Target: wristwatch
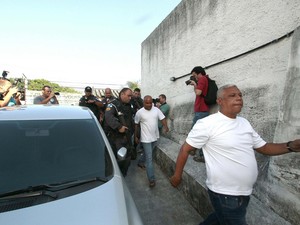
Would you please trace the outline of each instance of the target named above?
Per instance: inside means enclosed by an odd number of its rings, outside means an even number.
[[[288,141],[286,145],[286,148],[291,152],[295,152],[295,150],[294,150],[289,146],[292,141]]]

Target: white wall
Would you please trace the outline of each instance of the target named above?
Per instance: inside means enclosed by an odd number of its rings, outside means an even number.
[[[249,1],[223,0],[183,0],[165,20],[156,28],[142,44],[142,91],[143,95],[149,94],[156,98],[160,94],[166,94],[168,102],[171,106],[171,120],[168,121],[172,130],[168,137],[178,143],[182,143],[190,129],[193,116],[193,103],[195,98],[192,86],[186,86],[184,82],[189,76],[171,82],[170,77],[177,77],[189,73],[194,66],[208,67],[205,71],[216,81],[219,86],[231,83],[236,84],[244,93],[244,108],[241,115],[247,118],[266,141],[285,141],[300,136],[300,124],[292,121],[293,117],[284,121],[295,126],[293,130],[280,139],[280,128],[276,128],[279,122],[280,116],[286,108],[296,107],[295,102],[284,98],[288,92],[290,96],[296,96],[299,103],[299,92],[287,86],[300,76],[295,69],[290,71],[289,64],[300,65],[300,61],[290,54],[295,47],[292,43],[295,34],[294,30],[300,26],[300,0],[253,0]],[[265,206],[270,208],[287,221],[294,223],[297,217],[299,225],[300,209],[299,182],[297,178],[300,174],[299,165],[299,156],[287,155],[288,165],[293,165],[291,171],[286,171],[289,167],[284,167],[270,161],[268,157],[257,155],[260,173],[254,195],[260,199]],[[277,188],[272,197],[266,195],[265,181],[271,187],[276,178],[272,174],[279,170],[282,176],[289,176],[293,178],[280,180],[273,188]],[[275,193],[279,194],[279,189],[286,192],[291,197],[275,199]],[[244,55],[214,66],[210,66],[239,55],[248,52]],[[264,181],[269,172],[269,180]],[[288,32],[290,36],[284,37]],[[285,205],[288,210],[283,210]],[[289,207],[291,203],[294,207]]]

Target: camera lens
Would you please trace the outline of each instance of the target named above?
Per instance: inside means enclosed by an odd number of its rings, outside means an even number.
[[[185,80],[186,85],[189,85],[191,82],[191,80],[187,80],[186,82]]]

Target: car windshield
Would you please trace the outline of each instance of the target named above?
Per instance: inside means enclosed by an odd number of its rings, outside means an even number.
[[[104,178],[109,177],[112,173],[112,168],[111,163],[104,140],[98,127],[92,119],[87,120],[57,120],[35,121],[0,121],[1,146],[0,157],[0,175],[1,179],[0,190],[0,194],[15,190],[37,185],[58,184],[70,181],[83,180],[98,177]]]

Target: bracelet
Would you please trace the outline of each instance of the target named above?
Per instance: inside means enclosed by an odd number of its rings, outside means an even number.
[[[291,152],[297,152],[294,150],[289,146],[292,141],[288,141],[286,145],[286,148]]]

